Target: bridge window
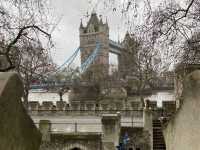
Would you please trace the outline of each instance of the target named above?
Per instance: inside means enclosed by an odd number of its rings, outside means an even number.
[[[96,33],[97,32],[99,31],[99,27],[97,26],[94,27]]]
[[[111,75],[116,72],[118,71],[118,55],[111,53],[109,53],[109,74]]]

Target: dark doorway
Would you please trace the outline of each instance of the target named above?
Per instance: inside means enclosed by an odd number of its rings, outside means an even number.
[[[74,149],[70,149],[73,150],[82,150],[79,148],[72,148]]]

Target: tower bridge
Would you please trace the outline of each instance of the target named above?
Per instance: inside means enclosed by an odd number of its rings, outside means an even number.
[[[117,103],[123,104],[127,97],[127,91],[123,88],[126,86],[126,82],[120,78],[124,78],[124,75],[128,75],[127,71],[132,72],[135,64],[133,60],[135,58],[130,58],[129,52],[126,48],[125,41],[131,40],[129,34],[126,34],[124,42],[115,42],[109,38],[109,27],[107,22],[103,22],[102,18],[99,19],[96,13],[94,11],[86,25],[83,25],[83,22],[81,21],[79,29],[80,44],[79,48],[75,50],[74,54],[68,59],[66,61],[59,69],[62,69],[63,66],[69,66],[73,61],[77,55],[80,50],[81,58],[81,80],[75,83],[71,81],[63,83],[49,86],[59,89],[63,87],[68,88],[70,87],[71,91],[69,95],[69,99],[70,103],[105,103]],[[109,78],[109,53],[115,53],[118,57],[118,70],[119,76],[117,79],[110,81]],[[42,85],[33,85],[32,88],[42,87],[44,88],[48,88],[49,84],[44,84]]]
[[[81,63],[80,71],[81,73],[81,82],[73,83],[72,81],[61,84],[51,85],[46,84],[38,85],[33,85],[32,88],[37,88],[41,87],[48,88],[48,86],[55,88],[66,87],[71,89],[70,100],[71,102],[76,101],[82,102],[83,99],[95,101],[99,98],[100,93],[108,93],[104,90],[105,86],[107,89],[108,83],[110,88],[116,89],[120,93],[125,96],[124,89],[117,89],[118,88],[122,88],[124,83],[119,78],[115,79],[116,81],[112,80],[112,84],[109,78],[109,53],[115,53],[118,57],[118,63],[119,67],[118,71],[119,73],[124,70],[128,70],[128,68],[124,69],[125,65],[124,60],[126,60],[124,53],[126,53],[123,43],[116,42],[112,40],[110,40],[109,35],[109,27],[107,22],[103,22],[102,18],[98,18],[96,13],[93,11],[89,20],[85,26],[83,25],[82,20],[79,28],[80,46],[75,51],[72,56],[71,56],[59,67],[57,71],[58,71],[65,67],[69,67],[77,56],[80,51]]]
[[[122,53],[126,53],[125,47],[124,46],[122,41],[122,43],[113,41],[109,37],[109,27],[107,22],[103,22],[102,18],[98,18],[96,13],[94,12],[93,12],[86,26],[84,26],[82,22],[81,22],[79,30],[80,43],[81,53],[81,64],[83,64],[88,57],[92,54],[94,49],[95,49],[96,43],[96,42],[100,43],[100,47],[98,52],[94,60],[83,74],[83,76],[82,76],[84,80],[89,80],[93,79],[98,81],[99,80],[104,79],[108,76],[109,72],[109,53],[112,53],[117,55],[118,59],[119,68],[124,68],[125,66],[121,67],[124,63],[123,61],[127,58],[123,58],[125,55]],[[123,70],[118,70],[119,73]],[[124,69],[128,71],[128,68]]]
[[[28,111],[36,125],[42,129],[43,137],[45,142],[43,146],[48,148],[60,144],[61,149],[65,149],[70,150],[74,149],[93,150],[107,150],[114,149],[119,143],[119,141],[124,135],[123,131],[127,132],[131,130],[130,134],[132,134],[131,140],[136,142],[139,149],[149,150],[151,145],[153,148],[153,131],[158,128],[153,129],[153,120],[157,119],[165,113],[165,116],[169,116],[174,113],[175,105],[174,101],[163,102],[163,109],[158,109],[156,101],[149,101],[147,100],[144,107],[140,96],[129,96],[123,87],[120,80],[116,81],[122,85],[118,85],[114,81],[108,90],[102,85],[104,84],[108,85],[109,65],[109,52],[118,55],[119,73],[130,70],[129,66],[134,66],[133,58],[129,58],[129,54],[123,42],[121,43],[110,40],[109,35],[109,27],[107,22],[104,23],[103,20],[98,18],[96,13],[93,12],[86,26],[81,22],[79,30],[80,35],[80,46],[68,60],[57,69],[60,70],[64,66],[69,66],[73,61],[80,50],[81,58],[81,81],[76,84],[70,81],[62,84],[53,85],[57,88],[62,87],[71,87],[69,94],[69,103],[62,101],[57,101],[56,104],[47,100],[41,103],[37,101],[28,102]],[[44,84],[40,86],[42,87],[49,86]],[[122,74],[127,76],[127,71]],[[124,38],[130,38],[128,34]],[[46,146],[46,140],[50,145]]]
[[[69,68],[70,66],[78,55],[79,51],[80,52],[81,62],[80,71],[81,75],[81,80],[78,84],[82,87],[82,83],[86,84],[86,82],[91,85],[91,83],[98,84],[103,84],[103,82],[109,81],[109,53],[112,53],[117,55],[118,61],[118,74],[121,74],[125,70],[129,70],[129,66],[134,66],[134,63],[130,63],[133,61],[128,61],[128,66],[126,62],[124,62],[128,60],[127,56],[130,57],[129,55],[125,54],[127,51],[125,47],[123,42],[116,42],[110,39],[109,36],[109,27],[107,22],[104,23],[103,20],[98,18],[96,13],[94,12],[93,12],[86,26],[83,25],[82,20],[79,29],[80,45],[68,59],[60,66],[57,69],[54,73],[56,73],[60,71],[65,68]],[[72,81],[68,81],[62,84],[50,84],[32,85],[31,88],[48,88],[48,86],[53,87],[63,87],[65,83],[66,88],[67,87],[73,87],[74,83]],[[113,86],[117,85],[120,81],[120,75],[115,83],[112,83]],[[125,36],[125,38],[129,38],[129,36]]]

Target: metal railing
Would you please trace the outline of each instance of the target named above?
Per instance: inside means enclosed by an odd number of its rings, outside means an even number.
[[[102,126],[101,122],[90,123],[78,122],[55,122],[51,123],[51,133],[75,133],[82,132],[82,133],[86,132],[90,132],[101,133],[102,131]],[[124,127],[143,127],[143,122],[139,121],[121,121],[121,126]],[[35,124],[38,128],[39,126],[39,122],[35,122]]]

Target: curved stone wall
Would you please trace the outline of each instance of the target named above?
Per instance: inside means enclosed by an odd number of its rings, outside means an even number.
[[[200,115],[199,117],[200,111],[200,70],[198,70],[191,73],[185,78],[184,83],[182,97],[182,103],[179,108],[175,115],[173,117],[169,122],[164,130],[165,139],[167,150],[199,150],[200,148],[200,141],[199,143],[200,137],[200,132],[199,128],[200,122]]]

